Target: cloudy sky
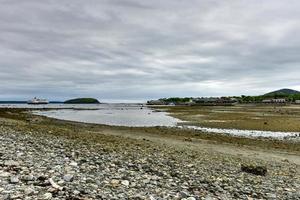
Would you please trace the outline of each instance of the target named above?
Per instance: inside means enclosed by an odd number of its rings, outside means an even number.
[[[31,98],[35,96],[58,100],[84,96],[95,97],[105,101],[138,101],[173,96],[211,96],[253,94],[259,94],[282,88],[300,89],[300,0],[250,0],[154,0],[148,1],[132,0],[4,0],[0,1],[0,100],[14,99],[18,100]]]

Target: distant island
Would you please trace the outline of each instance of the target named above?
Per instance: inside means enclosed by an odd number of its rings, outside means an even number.
[[[98,104],[100,103],[97,99],[93,98],[78,98],[74,99],[71,99],[64,102],[64,104]]]

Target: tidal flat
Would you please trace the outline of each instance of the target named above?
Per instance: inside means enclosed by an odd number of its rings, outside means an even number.
[[[276,104],[272,105],[262,104],[239,104],[234,106],[181,106],[159,107],[155,107],[168,112],[173,116],[187,122],[186,124],[195,125],[199,125],[205,127],[218,128],[222,128],[246,130],[277,131],[288,132],[300,132],[300,105],[284,105]]]
[[[300,146],[297,141],[236,137],[226,135],[205,133],[195,130],[182,130],[177,128],[159,127],[131,127],[100,125],[67,121],[32,115],[29,109],[12,109],[2,108],[0,112],[0,199],[152,199],[255,199],[299,199],[300,195]],[[268,172],[265,176],[261,176],[245,172],[240,169],[242,164],[265,166]],[[188,108],[172,107],[170,113],[176,114],[175,110],[193,115],[205,115],[205,112]],[[222,123],[217,120],[209,123]],[[187,114],[177,118],[183,119]]]

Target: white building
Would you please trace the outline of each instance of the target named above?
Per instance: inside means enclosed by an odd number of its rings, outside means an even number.
[[[273,99],[273,101],[272,99],[273,103],[286,103],[286,99]]]
[[[295,102],[296,104],[300,104],[300,100],[296,100]]]
[[[286,99],[282,99],[284,98],[280,99],[266,99],[261,102],[263,103],[286,103],[287,102]]]

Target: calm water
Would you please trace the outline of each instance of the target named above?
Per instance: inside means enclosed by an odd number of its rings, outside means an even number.
[[[157,112],[147,107],[137,104],[101,104],[97,105],[59,105],[59,108],[74,108],[72,109],[65,109],[45,111],[34,111],[35,114],[41,115],[45,116],[59,119],[91,123],[111,125],[120,126],[143,127],[160,126],[176,126],[179,120],[170,116],[165,112]],[[50,104],[43,107],[51,107],[54,106]]]

